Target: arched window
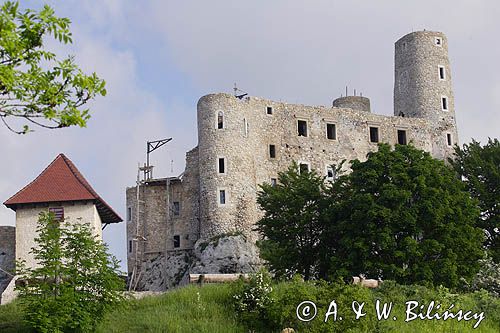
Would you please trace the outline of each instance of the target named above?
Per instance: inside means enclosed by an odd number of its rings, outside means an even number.
[[[217,129],[223,129],[224,127],[224,115],[223,111],[219,111],[217,117]]]

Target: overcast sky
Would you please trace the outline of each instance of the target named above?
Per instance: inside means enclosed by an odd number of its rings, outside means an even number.
[[[40,129],[25,136],[16,135],[1,127],[0,200],[4,201],[32,180],[62,151],[72,160],[101,196],[125,218],[125,188],[135,184],[138,162],[145,162],[145,141],[173,137],[173,141],[152,154],[156,177],[178,175],[183,171],[185,152],[197,145],[196,104],[201,95],[216,92],[231,92],[234,84],[251,95],[294,103],[313,105],[328,105],[349,86],[371,99],[373,113],[392,115],[394,42],[407,33],[425,29],[445,32],[448,39],[460,143],[469,143],[472,137],[483,142],[489,137],[499,137],[500,119],[500,2],[493,0],[406,1],[396,0],[362,1],[274,0],[233,1],[175,1],[72,0],[48,2],[59,16],[71,18],[74,44],[64,49],[47,39],[46,47],[55,47],[60,54],[75,54],[77,63],[87,72],[95,72],[107,82],[108,95],[91,103],[92,117],[87,128],[72,128],[53,131]],[[125,263],[126,257],[125,223],[105,228],[104,238],[115,255]],[[0,225],[15,225],[15,213],[3,206],[0,210]],[[40,8],[42,1],[21,1],[24,8]]]

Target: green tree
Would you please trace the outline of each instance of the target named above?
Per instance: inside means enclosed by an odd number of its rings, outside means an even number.
[[[450,159],[450,163],[462,178],[471,194],[474,198],[478,199],[481,212],[478,225],[485,230],[486,236],[485,245],[489,250],[494,261],[500,264],[500,143],[498,139],[493,139],[489,138],[488,143],[483,146],[478,142],[474,140],[469,144],[464,144],[462,148],[455,146],[455,159]]]
[[[319,268],[318,256],[319,252],[319,239],[321,231],[321,215],[322,207],[325,203],[323,193],[325,188],[324,178],[319,176],[314,172],[300,172],[297,165],[293,164],[287,171],[279,174],[279,182],[275,186],[268,184],[263,184],[258,194],[257,202],[265,212],[263,218],[257,222],[257,229],[263,236],[263,240],[258,243],[261,251],[262,258],[268,261],[270,268],[277,276],[290,277],[296,274],[301,274],[306,280],[317,276]]]
[[[37,230],[36,246],[31,250],[38,265],[33,268],[20,263],[19,279],[25,283],[16,288],[20,291],[21,301],[25,306],[25,319],[36,330],[42,332],[65,332],[70,331],[93,332],[97,324],[103,316],[121,301],[124,288],[124,281],[118,277],[118,262],[115,258],[108,255],[106,246],[92,235],[88,226],[84,224],[63,224],[55,218],[53,213],[41,213]]]
[[[58,128],[76,125],[84,128],[89,117],[89,110],[82,108],[87,102],[97,96],[106,94],[105,82],[98,78],[96,74],[86,75],[77,67],[72,56],[59,60],[54,53],[44,49],[44,37],[51,35],[62,44],[72,43],[69,19],[56,17],[52,8],[46,5],[39,12],[30,9],[20,10],[18,2],[7,1],[1,6],[0,13],[0,118],[6,127],[16,133],[26,133],[30,131],[28,124],[33,124],[47,128]],[[15,129],[9,119],[21,119],[14,124],[23,124],[22,129]]]
[[[479,213],[476,201],[471,198],[463,183],[457,179],[453,170],[442,161],[434,159],[427,153],[411,146],[397,145],[393,151],[388,144],[380,144],[377,152],[369,153],[366,162],[352,161],[352,173],[338,180],[342,183],[343,197],[336,210],[335,220],[330,222],[335,226],[328,231],[333,236],[339,235],[339,243],[332,260],[331,271],[333,275],[349,276],[363,274],[369,277],[395,280],[403,284],[418,283],[440,284],[450,287],[456,287],[461,277],[469,281],[479,269],[478,260],[484,256],[481,245],[483,238],[481,229],[475,226]]]

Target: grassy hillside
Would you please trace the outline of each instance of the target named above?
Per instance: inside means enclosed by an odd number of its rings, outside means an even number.
[[[471,322],[416,320],[406,324],[403,320],[376,321],[372,310],[368,316],[356,321],[334,323],[330,321],[325,325],[322,321],[326,305],[333,297],[340,304],[350,303],[352,298],[372,304],[376,298],[385,301],[394,301],[397,305],[394,314],[403,319],[404,310],[401,304],[408,300],[423,297],[428,301],[433,298],[442,299],[452,299],[463,308],[485,309],[485,319],[474,332],[497,332],[500,325],[500,301],[483,293],[453,296],[447,296],[438,290],[433,290],[422,287],[390,285],[377,291],[352,286],[338,287],[312,287],[303,283],[291,282],[275,285],[273,293],[276,300],[271,310],[280,318],[274,320],[282,323],[282,328],[289,326],[295,327],[300,332],[322,332],[331,331],[338,332],[470,332],[472,326]],[[236,332],[248,333],[250,327],[261,326],[254,332],[281,332],[276,327],[272,328],[262,325],[252,325],[239,321],[232,306],[232,285],[206,285],[202,287],[191,286],[170,292],[164,295],[126,302],[122,307],[109,314],[99,328],[98,332],[207,332],[230,333]],[[29,332],[28,328],[22,324],[22,309],[18,302],[0,308],[0,332]],[[316,301],[320,316],[311,323],[294,324],[296,302],[305,296]]]
[[[246,333],[245,327],[237,322],[234,312],[231,308],[230,285],[208,285],[201,288],[194,286],[179,289],[158,297],[149,297],[139,300],[130,301],[124,308],[118,309],[106,317],[105,321],[100,327],[98,332],[185,332],[195,332]]]

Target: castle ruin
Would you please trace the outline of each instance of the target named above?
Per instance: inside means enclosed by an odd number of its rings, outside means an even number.
[[[332,107],[299,105],[273,101],[255,97],[238,97],[223,93],[206,95],[200,98],[197,108],[198,130],[198,146],[186,153],[186,169],[181,176],[160,179],[146,178],[126,190],[127,218],[128,267],[131,289],[144,290],[164,290],[181,283],[187,273],[217,273],[250,272],[258,267],[258,255],[253,244],[258,237],[252,229],[262,214],[255,202],[260,183],[276,183],[279,172],[284,171],[295,161],[301,169],[314,170],[330,179],[336,178],[334,166],[345,160],[365,160],[368,152],[376,150],[379,142],[394,144],[411,144],[428,152],[435,158],[445,159],[453,154],[453,146],[458,141],[447,39],[442,32],[419,31],[404,35],[395,44],[394,116],[371,114],[369,98],[359,96],[344,96],[333,101]]]

